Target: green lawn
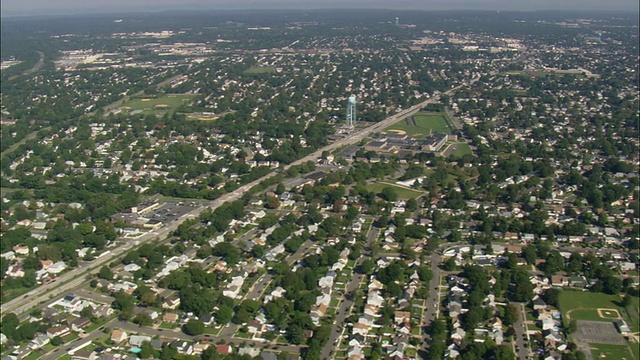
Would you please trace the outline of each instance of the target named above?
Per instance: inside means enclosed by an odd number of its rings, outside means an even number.
[[[375,192],[377,194],[381,192],[384,188],[389,187],[393,188],[396,192],[399,199],[407,200],[413,198],[421,196],[423,192],[415,190],[408,189],[391,184],[385,183],[373,183],[375,184],[370,184],[366,186],[367,190]]]
[[[593,344],[589,344],[594,359],[605,359],[626,360],[630,360],[634,359],[634,355],[630,351],[628,346],[624,345]]]
[[[218,328],[212,326],[210,327],[205,327],[204,332],[204,334],[208,334],[217,336],[221,332],[224,327],[225,326],[222,326]]]
[[[575,76],[577,78],[584,78],[588,77],[584,74],[579,72],[569,72],[566,70],[555,70],[547,69],[549,70],[542,69],[538,70],[530,70],[510,71],[505,74],[510,75],[521,75],[535,77],[543,77],[549,75],[561,77],[565,75]]]
[[[535,317],[531,314],[532,313],[526,312],[526,320],[529,321],[535,321]]]
[[[451,130],[448,123],[443,114],[418,113],[414,117],[415,122],[418,128],[426,128],[431,129],[435,133],[445,133],[450,134]]]
[[[404,353],[405,357],[414,358],[416,358],[417,354],[417,349],[413,348],[407,348]]]
[[[175,329],[179,325],[170,323],[162,322],[159,326],[159,328],[163,329],[167,329],[171,330]]]
[[[29,355],[24,358],[26,360],[35,360],[41,357],[42,357],[42,353],[38,351],[34,351],[29,354]]]
[[[58,348],[50,343],[49,343],[45,345],[40,349],[43,353],[47,353],[52,351]]]
[[[614,320],[608,319],[600,317],[596,309],[573,309],[569,314],[571,319],[579,320],[600,321],[604,321],[609,322]]]
[[[455,157],[462,157],[465,155],[471,155],[473,154],[471,148],[468,144],[457,144],[457,148],[453,151],[452,155]]]
[[[385,129],[385,131],[397,130],[406,132],[407,134],[417,136],[427,136],[433,133],[443,133],[450,134],[451,130],[447,121],[442,113],[424,112],[420,112],[413,116],[414,125],[410,118],[398,122]]]
[[[273,73],[277,70],[273,67],[261,66],[253,66],[243,72],[246,74],[260,74],[269,73]]]
[[[602,293],[587,292],[577,291],[565,290],[560,292],[559,305],[560,309],[564,312],[574,309],[583,308],[587,309],[608,308],[623,310],[619,305],[621,300],[618,295],[610,295]]]
[[[4,303],[23,295],[36,288],[39,285],[35,285],[27,288],[23,287],[14,288],[10,289],[5,287],[2,290],[0,298],[1,298],[1,303]]]
[[[638,332],[638,324],[637,311],[634,317],[629,316],[629,313],[621,305],[621,299],[619,295],[612,295],[601,293],[586,292],[565,290],[560,293],[559,303],[559,307],[563,314],[571,311],[569,318],[579,320],[606,321],[612,321],[612,317],[600,317],[597,311],[598,308],[609,309],[616,309],[629,325],[634,332]]]
[[[162,115],[167,112],[173,112],[181,105],[185,103],[189,103],[194,99],[196,95],[186,94],[167,94],[169,95],[160,96],[156,98],[151,97],[145,98],[136,98],[124,104],[121,108],[124,111],[133,111],[140,110],[145,114],[151,114],[155,115],[160,114]],[[158,105],[167,105],[171,108],[164,110],[158,110],[154,107]]]
[[[242,332],[240,328],[239,330],[232,336],[236,338],[251,339],[253,335],[251,333],[244,331],[246,332]]]

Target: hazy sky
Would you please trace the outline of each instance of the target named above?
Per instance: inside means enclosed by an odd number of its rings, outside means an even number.
[[[511,10],[573,10],[638,11],[638,0],[632,0],[346,0],[193,0],[181,1],[177,0],[0,0],[0,11],[3,16],[10,15],[45,14],[61,14],[91,12],[122,12],[142,10],[185,9],[203,8],[246,9],[281,8],[303,9],[324,8],[373,8],[443,10],[456,9]]]

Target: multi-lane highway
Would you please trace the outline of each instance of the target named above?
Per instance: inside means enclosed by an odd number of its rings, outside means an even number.
[[[77,287],[87,281],[87,277],[97,274],[100,268],[107,263],[131,250],[138,244],[146,243],[154,239],[165,237],[179,225],[180,221],[174,221],[172,224],[153,232],[144,235],[136,240],[127,240],[127,243],[113,250],[108,254],[98,258],[90,263],[69,272],[59,277],[55,282],[40,286],[21,297],[12,300],[1,305],[1,313],[13,312],[17,315],[27,312],[34,307],[66,292],[70,289]],[[191,213],[184,215],[184,219],[191,216],[196,216],[205,208],[196,208]]]
[[[271,173],[261,178],[242,186],[230,193],[224,195],[211,203],[204,203],[179,219],[158,230],[148,233],[135,241],[127,240],[126,244],[113,250],[107,255],[97,258],[92,262],[69,272],[60,277],[56,282],[41,286],[23,296],[2,304],[0,308],[2,314],[12,312],[18,315],[22,314],[54,297],[59,296],[81,285],[87,281],[87,277],[95,275],[102,266],[117,258],[138,245],[157,239],[163,239],[176,229],[181,222],[189,218],[197,217],[204,209],[209,208],[215,209],[225,202],[237,200],[250,189],[262,181],[276,175]],[[285,170],[292,166],[319,158],[324,151],[330,151],[348,145],[356,143],[366,138],[372,133],[381,131],[392,124],[414,114],[427,105],[439,101],[439,96],[433,97],[391,116],[383,120],[324,147],[288,165]],[[447,94],[452,92],[463,86],[461,85],[446,92]],[[479,80],[475,78],[472,82]]]

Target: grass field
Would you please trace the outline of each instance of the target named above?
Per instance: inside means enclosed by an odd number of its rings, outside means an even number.
[[[605,317],[601,317],[597,310],[598,308],[603,309],[616,309],[627,322],[633,331],[637,333],[639,320],[635,314],[635,318],[629,316],[629,313],[621,305],[621,299],[619,295],[610,295],[602,293],[585,292],[565,290],[561,292],[559,300],[559,307],[563,314],[570,312],[569,317],[576,320],[608,321],[613,321],[612,315],[616,313],[611,311],[611,315],[604,313]],[[633,303],[632,306],[637,305],[637,303]]]
[[[575,309],[592,309],[595,314],[599,317],[597,310],[599,308],[607,308],[616,309],[622,312],[622,309],[619,305],[621,301],[620,297],[617,295],[611,295],[600,293],[576,291],[565,290],[560,293],[559,304],[560,309],[565,312]],[[580,318],[576,318],[577,320],[581,320]],[[582,319],[585,320],[592,320],[590,319]]]
[[[126,103],[120,108],[124,111],[142,111],[143,114],[153,114],[155,115],[160,114],[162,115],[167,112],[172,112],[182,104],[191,102],[195,97],[197,95],[185,94],[171,94],[153,98],[136,98]],[[153,108],[158,105],[168,105],[170,108],[166,110],[157,110]]]
[[[208,121],[213,121],[219,119],[219,116],[213,115],[193,114],[187,114],[186,117],[189,120]]]
[[[634,355],[630,351],[628,346],[624,345],[618,345],[596,344],[589,344],[594,359],[607,359],[626,360],[630,360],[634,359]]]
[[[29,354],[29,355],[24,358],[26,360],[34,360],[38,359],[44,355],[40,352],[38,351],[34,351]]]
[[[604,310],[600,312],[600,315],[606,317],[604,318],[618,319],[620,315],[619,314],[617,311]]]
[[[277,70],[276,69],[272,67],[253,66],[243,72],[246,74],[256,74],[273,73]]]
[[[443,133],[450,134],[451,130],[443,113],[429,112],[419,112],[413,116],[413,121],[409,118],[398,122],[385,129],[385,131],[392,131],[394,130],[404,132],[411,136],[416,136],[418,137],[427,136],[434,133]]]
[[[418,197],[424,193],[416,190],[408,189],[390,184],[386,183],[373,183],[375,184],[370,184],[366,186],[367,189],[376,193],[380,193],[384,188],[389,187],[393,188],[397,194],[399,199],[405,200]]]
[[[446,119],[445,119],[444,115],[438,114],[425,114],[419,113],[414,116],[415,124],[420,128],[427,128],[431,129],[435,133],[445,133],[450,134],[451,130]]]
[[[594,307],[593,309],[580,308],[576,309],[570,310],[570,315],[569,313],[571,319],[580,320],[601,321],[605,321],[609,322],[614,320],[612,319],[602,318]]]
[[[465,155],[471,155],[473,154],[471,148],[468,144],[457,144],[457,147],[455,151],[453,151],[452,156],[457,157],[462,157]]]

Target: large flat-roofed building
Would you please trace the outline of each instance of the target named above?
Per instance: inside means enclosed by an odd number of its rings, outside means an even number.
[[[406,133],[404,134],[390,132],[385,135],[385,137],[389,140],[393,140],[400,141],[407,140],[409,137]]]
[[[425,139],[419,139],[406,135],[408,134],[392,133],[385,134],[379,139],[369,141],[363,148],[367,151],[373,151],[383,153],[398,153],[402,152],[406,154],[416,153],[421,151],[436,152],[441,151],[442,148],[448,140],[456,141],[458,136],[439,133],[432,135]]]
[[[426,140],[422,147],[423,152],[424,151],[439,151],[446,142],[448,138],[446,134],[442,134],[438,133],[439,134],[434,134]]]
[[[365,150],[368,151],[377,151],[375,152],[382,151],[386,151],[385,146],[386,148],[386,141],[374,140],[372,140],[365,145]]]

